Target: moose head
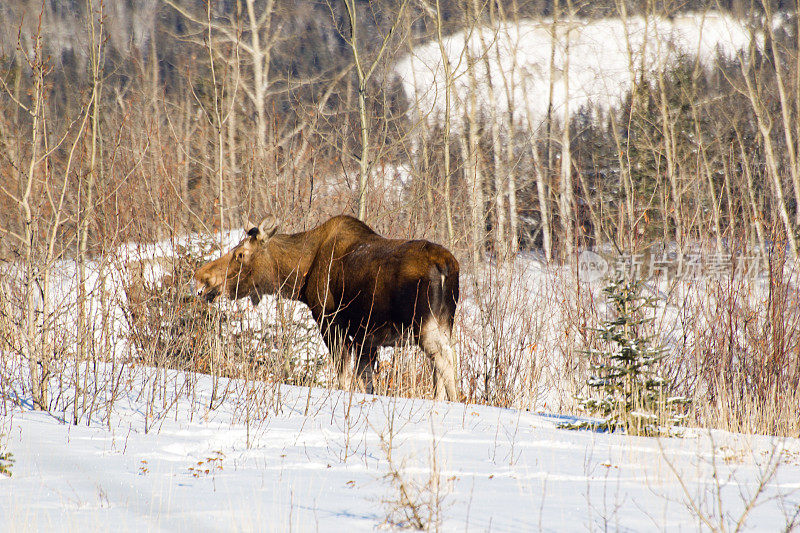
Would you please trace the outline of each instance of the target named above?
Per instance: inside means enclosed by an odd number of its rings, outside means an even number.
[[[270,244],[278,230],[278,221],[273,217],[266,217],[258,226],[252,227],[242,241],[221,257],[202,266],[195,272],[194,277],[198,296],[208,301],[212,301],[222,294],[233,300],[249,296],[254,305],[258,304],[263,294],[276,292],[282,282],[278,277],[277,261],[274,255],[281,252]]]

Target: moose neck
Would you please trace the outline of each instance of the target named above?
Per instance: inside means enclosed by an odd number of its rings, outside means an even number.
[[[301,290],[305,283],[305,279],[315,252],[319,245],[318,237],[313,230],[295,234],[283,234],[275,235],[267,244],[269,255],[274,260],[275,272],[275,292],[280,293],[283,297],[297,300],[301,300]]]

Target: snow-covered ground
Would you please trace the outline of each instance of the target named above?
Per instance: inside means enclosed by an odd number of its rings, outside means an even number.
[[[13,453],[13,463],[0,459],[0,469],[10,469],[12,477],[0,476],[0,530],[248,530],[353,531],[402,526],[415,511],[423,525],[442,530],[690,530],[720,528],[774,531],[800,524],[800,440],[690,429],[680,438],[652,439],[556,428],[567,416],[522,410],[352,394],[342,391],[233,380],[133,365],[120,306],[124,297],[119,287],[132,275],[140,275],[149,283],[158,284],[176,250],[199,246],[194,236],[150,246],[128,245],[89,267],[90,321],[103,321],[101,286],[110,291],[111,325],[98,333],[117,358],[114,370],[101,364],[59,369],[54,414],[31,411],[23,386],[27,365],[3,353],[0,390],[22,395],[23,407],[12,407],[8,398],[0,399],[0,454]],[[567,410],[579,373],[566,371],[569,356],[580,345],[568,315],[577,305],[574,280],[557,268],[547,268],[533,257],[520,257],[509,275],[500,267],[466,275],[456,331],[461,361],[464,393],[486,371],[484,363],[499,352],[501,363],[521,370],[507,379],[514,405],[552,413]],[[51,291],[64,330],[75,327],[75,268],[65,263]],[[92,394],[78,404],[84,412],[78,425],[68,425],[56,417],[71,419],[76,374],[82,391],[100,390],[92,404]],[[245,301],[242,312],[261,327],[276,320],[269,302],[254,309]],[[661,305],[667,339],[680,331],[676,312],[666,300]],[[240,239],[240,230],[223,238],[223,249]],[[297,350],[310,354],[320,348],[305,344]],[[309,320],[299,306],[293,320]],[[583,298],[592,298],[588,285],[580,285]],[[712,294],[698,285],[698,299]]]
[[[78,373],[89,373],[88,385],[80,379],[82,390],[93,390],[92,378],[100,387],[96,405],[80,404],[94,415],[81,417],[80,425],[67,425],[55,416],[0,402],[0,454],[11,452],[15,462],[0,461],[13,477],[0,476],[0,530],[243,530],[356,531],[401,526],[415,510],[423,524],[443,530],[691,530],[723,527],[734,530],[741,519],[747,530],[775,531],[800,522],[800,440],[738,435],[718,431],[688,430],[682,438],[654,439],[559,429],[557,423],[569,417],[520,410],[350,394],[343,391],[221,379],[216,385],[210,376],[131,365],[122,321],[107,333],[121,364],[115,370],[83,364]],[[529,372],[512,378],[513,394],[526,387],[532,397],[518,396],[521,405],[556,413],[573,397],[563,360],[574,342],[565,326],[572,284],[562,272],[546,269],[533,258],[520,258],[513,277],[488,268],[477,285],[485,291],[478,297],[467,278],[456,331],[466,375],[480,375],[483,358],[502,348],[521,360],[508,360]],[[154,260],[173,256],[175,245],[121,252],[124,266],[141,261],[154,271],[144,274],[152,284],[163,274]],[[64,417],[70,420],[75,371],[65,369],[66,384],[53,388]],[[67,309],[63,319],[74,325],[68,282],[75,270],[64,269],[54,291]],[[5,358],[6,379],[16,380],[9,387],[19,393],[26,365]],[[250,310],[261,325],[274,321],[269,304]],[[108,266],[106,284],[112,288],[125,273]],[[485,313],[494,326],[481,336],[480,314]],[[97,285],[101,277],[93,265],[90,283]],[[503,279],[519,281],[505,288]],[[239,238],[234,231],[225,246]]]
[[[13,477],[0,477],[0,530],[153,530],[366,531],[396,523],[411,506],[399,504],[401,481],[425,523],[445,531],[620,530],[697,530],[719,525],[733,530],[742,517],[745,530],[777,531],[796,520],[800,498],[800,441],[691,430],[683,438],[653,439],[557,429],[558,417],[472,405],[374,397],[335,391],[284,386],[269,393],[280,396],[279,408],[247,422],[243,418],[242,397],[230,392],[217,408],[209,411],[211,378],[168,372],[167,383],[195,383],[160,415],[147,417],[148,403],[133,390],[116,403],[109,426],[98,419],[88,425],[68,426],[49,414],[14,408],[0,419],[1,449],[14,453]],[[245,384],[222,381],[218,387],[241,391]],[[148,374],[139,369],[131,379],[146,380]]]

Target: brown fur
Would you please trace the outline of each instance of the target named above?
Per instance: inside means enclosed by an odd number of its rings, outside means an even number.
[[[442,246],[423,240],[395,240],[383,238],[362,222],[350,216],[338,216],[309,231],[293,234],[276,234],[277,224],[266,218],[259,227],[251,229],[241,243],[220,258],[199,268],[195,274],[199,294],[210,301],[222,293],[232,299],[248,297],[257,305],[262,295],[279,293],[308,305],[336,364],[340,387],[348,386],[345,376],[349,352],[355,353],[357,378],[365,380],[368,393],[372,390],[372,370],[378,348],[410,340],[420,345],[433,360],[436,397],[455,400],[454,354],[450,345],[454,315],[459,295],[459,264],[452,254]]]

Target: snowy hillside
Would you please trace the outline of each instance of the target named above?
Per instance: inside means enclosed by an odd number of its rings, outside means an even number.
[[[165,382],[168,389],[182,390],[170,405],[150,404],[134,389],[116,404],[109,428],[99,419],[86,426],[67,426],[48,414],[15,408],[0,419],[1,445],[14,454],[11,477],[0,476],[0,514],[4,530],[79,531],[103,530],[304,531],[366,531],[419,521],[423,526],[449,531],[695,530],[716,527],[776,531],[796,523],[800,494],[800,441],[693,431],[680,438],[661,440],[555,429],[557,418],[519,411],[458,404],[353,395],[338,391],[257,385],[223,380],[217,386],[227,399],[210,411],[212,380],[206,376],[136,370],[125,376],[146,390],[152,380]],[[241,391],[248,387],[276,406],[246,420]]]
[[[774,531],[797,526],[800,520],[800,440],[690,428],[679,438],[654,439],[556,428],[560,421],[569,421],[581,375],[575,357],[581,342],[572,310],[594,308],[601,285],[577,284],[565,269],[543,265],[533,257],[520,257],[507,271],[489,264],[479,273],[466,273],[455,332],[465,404],[404,398],[398,385],[385,395],[366,396],[332,389],[325,368],[317,376],[319,387],[295,387],[254,374],[246,380],[149,366],[133,347],[124,286],[139,276],[149,285],[160,285],[178,254],[217,255],[213,243],[191,236],[148,246],[127,245],[89,265],[89,316],[98,344],[114,357],[89,359],[76,366],[67,355],[51,367],[51,413],[33,412],[27,381],[28,365],[20,351],[3,353],[0,368],[0,464],[0,530],[131,530],[360,531],[413,525],[440,530],[520,531],[535,530],[690,530],[716,528]],[[681,321],[681,309],[693,316],[715,300],[710,282],[679,284],[659,306],[660,327],[673,353],[685,352],[693,339]],[[70,346],[77,322],[75,266],[64,262],[50,292],[57,322],[55,341]],[[275,300],[260,305],[219,303],[239,318],[225,327],[266,331],[277,323]],[[287,337],[291,354],[312,360],[326,353],[314,327],[311,335]],[[289,323],[309,325],[307,308],[289,308]],[[242,235],[236,230],[218,241],[227,248]],[[396,360],[390,352],[386,362],[414,359],[415,353],[401,352]],[[704,301],[695,308],[674,307],[675,301]],[[261,356],[271,348],[258,339],[254,350]],[[474,404],[477,400],[515,407],[506,409]],[[766,289],[755,282],[753,300]],[[483,388],[488,378],[494,379],[491,392]],[[591,316],[580,318],[589,327]]]
[[[513,111],[516,120],[539,127],[547,112],[549,88],[553,84],[552,109],[558,118],[564,117],[564,104],[572,114],[587,104],[603,110],[616,106],[639,78],[641,72],[651,76],[676,60],[683,53],[710,65],[718,52],[728,57],[748,48],[752,34],[744,21],[723,14],[713,13],[680,16],[673,19],[632,17],[627,20],[613,19],[563,21],[556,26],[554,36],[552,22],[528,20],[515,24],[501,24],[496,27],[480,27],[446,37],[443,44],[451,66],[454,81],[450,112],[454,128],[458,129],[467,109],[470,91],[474,91],[479,110],[501,114]],[[444,122],[446,79],[439,42],[433,41],[417,48],[397,64],[396,71],[411,102],[418,106],[410,112],[415,119],[420,115],[432,122]]]

